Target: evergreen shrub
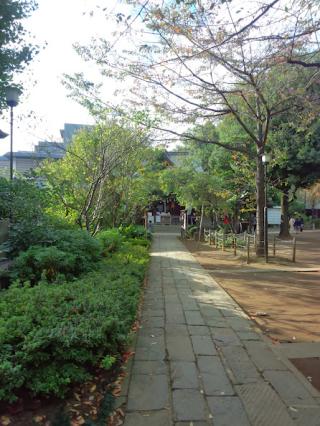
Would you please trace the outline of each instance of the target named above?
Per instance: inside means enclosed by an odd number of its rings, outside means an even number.
[[[64,396],[70,384],[88,379],[93,366],[101,366],[111,357],[116,357],[126,343],[137,312],[141,287],[148,261],[148,249],[125,242],[118,252],[102,261],[98,262],[97,269],[86,274],[74,282],[51,285],[47,282],[40,282],[37,286],[13,284],[8,290],[1,291],[0,296],[0,400],[15,401],[20,388],[27,388],[34,394],[39,394]],[[59,253],[56,249],[56,254],[59,259]]]

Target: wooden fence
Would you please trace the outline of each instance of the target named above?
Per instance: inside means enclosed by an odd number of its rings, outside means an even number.
[[[214,245],[216,249],[221,249],[221,252],[231,248],[235,256],[240,252],[246,256],[247,264],[249,262],[256,250],[256,238],[255,234],[244,233],[240,234],[222,234],[210,229],[204,229],[204,238],[210,245]],[[270,242],[269,240],[268,249],[269,257],[274,257],[279,256],[284,257],[294,262],[296,261],[296,237],[291,240],[281,240],[274,235]]]

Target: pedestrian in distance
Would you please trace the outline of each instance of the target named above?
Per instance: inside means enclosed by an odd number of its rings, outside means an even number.
[[[301,227],[301,219],[299,218],[298,217],[295,221],[294,225],[295,233],[298,233],[300,231]]]
[[[291,217],[289,221],[290,231],[290,233],[293,233],[295,229],[294,227],[295,223],[295,218],[293,217]]]
[[[300,232],[302,232],[304,228],[304,221],[302,217],[300,217]]]

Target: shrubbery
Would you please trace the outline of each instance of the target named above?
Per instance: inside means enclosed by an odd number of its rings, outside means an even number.
[[[47,231],[46,241],[42,241],[42,245],[38,245],[32,246],[25,251],[20,252],[19,256],[15,259],[11,271],[12,277],[24,281],[28,280],[33,285],[37,283],[41,278],[45,278],[49,282],[53,282],[59,279],[65,279],[70,280],[79,275],[92,269],[97,261],[101,258],[102,252],[102,246],[99,241],[90,236],[87,232],[79,230],[57,229]]]
[[[143,227],[128,227],[103,231],[95,239],[88,232],[73,228],[62,219],[56,220],[46,213],[47,192],[24,180],[11,182],[0,179],[0,216],[9,217],[11,222],[9,239],[4,246],[13,263],[7,278],[11,279],[10,288],[0,291],[0,400],[14,401],[21,389],[27,389],[33,394],[39,394],[63,396],[71,384],[86,380],[95,367],[110,368],[127,341],[137,310],[141,286],[148,261],[148,241]]]
[[[147,231],[144,226],[140,225],[130,225],[125,227],[121,226],[119,227],[119,231],[124,237],[129,238],[146,238],[151,239],[151,233],[148,229]]]
[[[103,247],[104,254],[111,253],[119,249],[121,244],[123,240],[123,238],[120,232],[117,228],[112,228],[114,229],[109,229],[99,232],[96,237]]]
[[[147,247],[124,242],[114,254],[97,263],[97,269],[86,274],[74,282],[51,285],[46,282],[41,282],[36,286],[14,284],[7,290],[1,291],[0,304],[0,399],[14,400],[20,387],[24,387],[35,393],[63,396],[71,383],[80,382],[88,378],[90,366],[102,366],[109,360],[116,356],[126,342],[137,311],[141,286],[148,260],[148,252]],[[60,263],[59,249],[55,248],[54,253]],[[44,262],[45,254],[39,262]]]

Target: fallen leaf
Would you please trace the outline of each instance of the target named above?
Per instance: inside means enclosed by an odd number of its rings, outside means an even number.
[[[117,388],[119,389],[116,389],[112,391],[112,395],[118,397],[116,396],[120,396],[121,392],[121,389]]]
[[[97,388],[96,384],[93,384],[90,389],[90,392],[93,393],[96,389]]]
[[[45,416],[40,415],[36,415],[38,416],[33,417],[33,420],[37,423],[41,423],[45,418]]]
[[[120,408],[119,408],[116,410],[118,414],[119,414],[123,417],[124,417],[124,413],[122,409]]]
[[[5,416],[1,416],[1,425],[6,426],[12,423],[11,422],[11,421],[9,417]]]

